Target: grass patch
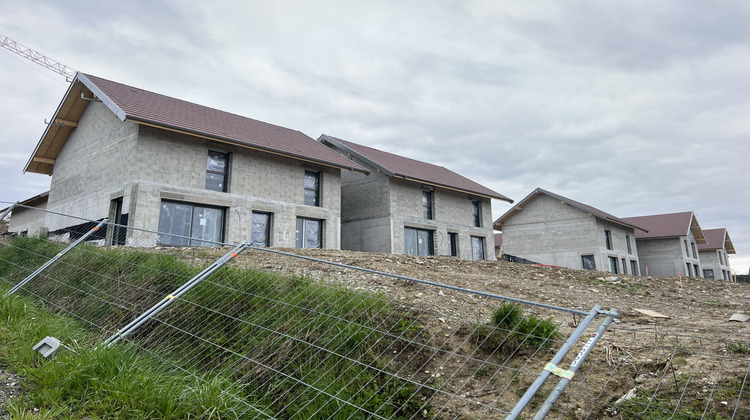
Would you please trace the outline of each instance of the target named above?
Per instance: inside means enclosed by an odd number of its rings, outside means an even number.
[[[148,353],[123,345],[92,351],[92,344],[102,340],[102,329],[119,329],[133,316],[122,308],[132,308],[133,313],[140,313],[201,270],[168,254],[120,248],[99,248],[82,244],[28,286],[35,294],[49,300],[46,310],[73,313],[97,324],[75,323],[64,317],[53,318],[69,325],[70,330],[55,328],[19,336],[18,349],[28,348],[24,352],[4,351],[0,359],[29,380],[30,393],[14,406],[21,411],[38,404],[49,410],[84,413],[95,418],[101,414],[93,404],[106,408],[107,418],[217,418],[253,417],[260,411],[279,418],[300,417],[355,418],[363,414],[358,407],[386,418],[410,417],[431,410],[418,393],[417,386],[384,373],[390,365],[391,349],[407,347],[424,334],[415,316],[389,304],[379,296],[361,294],[303,277],[284,276],[250,268],[224,267],[211,278],[195,287],[180,301],[159,315],[161,323],[149,322],[128,337]],[[40,238],[17,238],[8,246],[0,246],[0,283],[14,284],[63,247]],[[51,361],[44,360],[29,349],[46,335],[79,338],[79,354],[65,352]],[[22,329],[26,322],[11,316],[5,324],[9,330]],[[181,366],[175,382],[166,383],[160,377],[175,374],[174,365]],[[13,297],[8,302],[20,302],[28,308],[35,304]],[[237,404],[251,409],[242,415]],[[116,308],[106,302],[114,299],[120,304]],[[33,318],[47,312],[35,309]],[[14,305],[7,313],[20,310]],[[33,264],[27,256],[37,256]]]
[[[476,326],[473,337],[476,344],[488,351],[501,353],[506,349],[511,350],[521,346],[532,348],[549,348],[554,340],[559,338],[558,327],[552,320],[552,318],[542,319],[532,313],[524,316],[518,304],[510,302],[505,302],[493,312],[492,325],[480,325]]]

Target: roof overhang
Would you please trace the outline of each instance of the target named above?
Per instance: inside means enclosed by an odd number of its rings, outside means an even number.
[[[694,214],[691,215],[690,231],[695,238],[697,244],[707,244],[707,241],[703,232]]]
[[[52,119],[48,124],[34,151],[25,166],[23,172],[28,172],[52,175],[55,162],[59,153],[73,131],[77,126],[81,116],[86,109],[93,95],[91,90],[80,80],[81,72],[76,77],[71,83],[66,93],[57,108]],[[88,96],[88,100],[83,98]]]

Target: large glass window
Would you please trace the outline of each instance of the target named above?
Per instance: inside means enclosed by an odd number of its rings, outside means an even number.
[[[634,275],[638,275],[638,268],[637,263],[635,260],[631,260],[630,262],[631,270],[631,274]]]
[[[426,191],[422,191],[422,200],[423,214],[423,218],[428,219],[433,219],[433,200],[432,191],[428,191],[424,190]]]
[[[158,229],[160,233],[158,240],[159,244],[178,246],[213,246],[222,241],[222,237],[224,218],[224,210],[220,208],[210,207],[187,203],[162,201]]]
[[[270,247],[271,245],[270,241],[271,215],[270,213],[258,212],[252,212],[251,244],[254,246],[263,247]]]
[[[686,276],[688,277],[692,277],[691,263],[686,263]]]
[[[316,206],[320,206],[320,173],[311,171],[305,171],[304,188],[304,203],[307,205]]]
[[[595,259],[594,255],[584,255],[580,258],[582,258],[582,268],[586,270],[595,270],[596,268]]]
[[[479,201],[472,201],[472,207],[473,225],[476,227],[481,227],[481,202]]]
[[[472,259],[477,261],[485,259],[485,255],[484,238],[472,236],[471,238],[472,254]]]
[[[612,238],[611,231],[607,230],[605,230],[605,241],[606,247],[608,250],[612,250]]]
[[[405,246],[405,253],[408,255],[419,255],[421,256],[434,255],[433,235],[433,231],[413,228],[404,228]]]
[[[301,218],[297,218],[296,227],[296,248],[322,248],[322,221],[320,220]]]
[[[694,270],[693,270],[695,277],[700,277],[700,272],[699,265],[695,264],[693,266]]]
[[[458,233],[448,233],[449,237],[450,256],[455,257],[457,257],[459,248],[458,243]]]
[[[227,192],[227,177],[229,154],[213,151],[209,151],[208,154],[206,174],[206,189],[223,192]]]

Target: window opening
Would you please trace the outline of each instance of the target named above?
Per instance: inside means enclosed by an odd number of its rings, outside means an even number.
[[[479,201],[472,201],[472,209],[473,223],[475,227],[481,227],[481,202]]]
[[[580,258],[582,258],[582,269],[589,270],[595,270],[596,268],[595,259],[594,255],[584,255]]]
[[[408,255],[416,255],[423,256],[434,255],[433,231],[428,230],[404,227],[405,253]]]
[[[476,261],[483,260],[485,259],[484,238],[480,237],[473,236],[471,237],[472,253],[472,259]]]
[[[449,235],[450,256],[455,257],[459,256],[458,255],[458,233],[451,233],[447,234]]]
[[[304,188],[304,204],[312,206],[320,206],[320,173],[312,171],[305,171]]]
[[[301,218],[297,218],[296,227],[296,248],[322,248],[322,221],[320,220]]]
[[[211,190],[222,192],[227,192],[227,175],[229,155],[230,154],[213,151],[209,151],[208,153],[206,173],[206,183],[205,188]]]
[[[270,228],[271,226],[271,214],[263,212],[252,212],[251,241],[251,245],[259,247],[271,247],[271,242]]]
[[[429,220],[433,219],[433,202],[432,191],[423,190],[422,195],[423,219],[429,219]]]
[[[605,241],[606,247],[608,250],[612,250],[612,242],[611,231],[607,230],[605,230]]]
[[[222,242],[224,215],[224,209],[179,202],[162,201],[158,229],[164,235],[159,235],[158,242],[163,245],[182,246],[217,246],[216,242]]]
[[[609,258],[610,268],[610,272],[614,274],[618,274],[618,261],[616,257],[607,257]]]

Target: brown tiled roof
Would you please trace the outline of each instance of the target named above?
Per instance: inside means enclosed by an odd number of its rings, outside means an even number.
[[[701,229],[692,211],[687,212],[631,217],[624,218],[624,220],[644,227],[649,232],[636,232],[635,239],[646,239],[665,238],[687,236],[690,231],[692,231],[697,243],[701,244],[705,243],[705,238]]]
[[[591,214],[601,219],[631,228],[635,230],[646,230],[638,224],[632,223],[591,206],[548,191],[540,188],[537,188],[519,202],[493,223],[493,227],[498,230],[502,230],[502,224],[511,216],[522,209],[527,203],[542,194],[549,196],[574,207],[580,210]]]
[[[319,139],[323,143],[339,149],[344,153],[350,153],[367,162],[391,176],[395,176],[414,181],[448,188],[506,201],[512,204],[513,200],[475,182],[444,167],[404,157],[323,134]]]
[[[707,229],[703,231],[707,243],[698,245],[698,250],[715,250],[726,249],[727,253],[732,254],[736,253],[731,240],[725,228],[719,228],[717,229]]]
[[[337,167],[366,172],[363,168],[297,130],[290,129],[170,97],[86,74],[79,73],[72,85],[81,84],[92,93],[106,105],[121,119],[225,142]],[[43,156],[36,153],[47,148],[43,147],[47,133],[45,133],[31,161],[36,157],[49,160],[56,160],[61,144],[56,150]],[[65,103],[83,101],[79,96],[70,99],[66,97],[57,112],[59,112]],[[76,124],[82,111],[72,118]],[[62,142],[67,140],[68,132]],[[56,114],[55,119],[61,118]]]

